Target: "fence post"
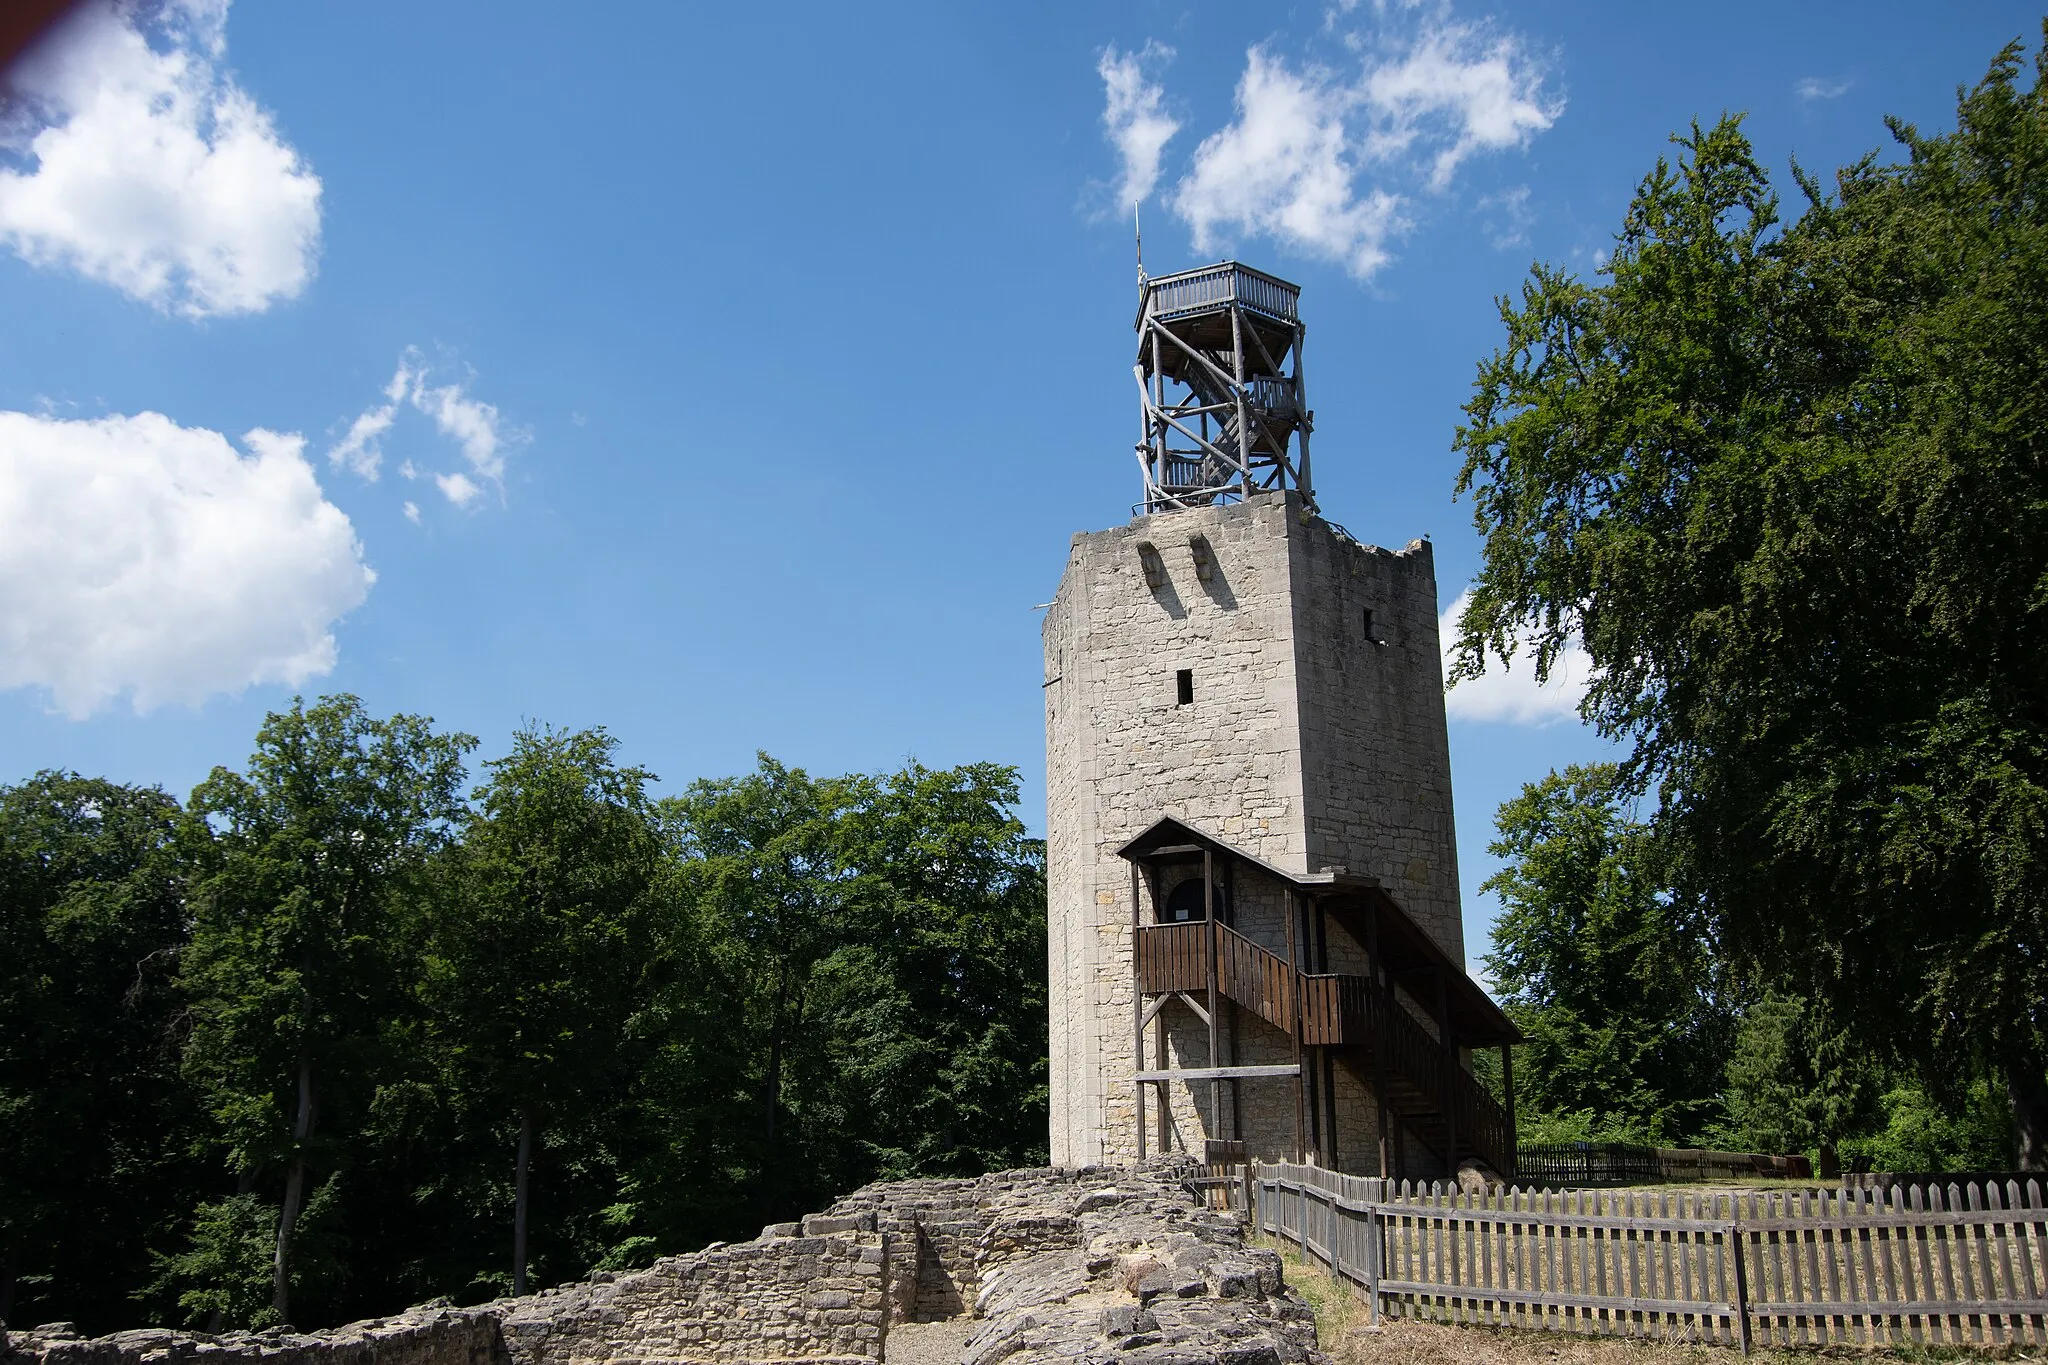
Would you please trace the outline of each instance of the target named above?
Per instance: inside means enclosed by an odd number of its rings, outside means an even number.
[[[1339,1289],[1345,1289],[1341,1261],[1341,1245],[1346,1218],[1345,1210],[1341,1206],[1345,1177],[1335,1173],[1332,1178],[1335,1188],[1326,1191],[1328,1216],[1326,1238],[1326,1250],[1332,1278],[1337,1281]]]
[[[1741,1354],[1746,1357],[1751,1350],[1751,1334],[1744,1245],[1746,1239],[1742,1223],[1739,1218],[1730,1225],[1736,1293],[1736,1312]]]
[[[1369,1302],[1369,1325],[1377,1329],[1380,1322],[1380,1292],[1382,1249],[1381,1227],[1377,1202],[1368,1205],[1366,1219],[1365,1269]]]

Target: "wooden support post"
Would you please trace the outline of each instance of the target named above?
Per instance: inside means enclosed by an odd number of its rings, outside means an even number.
[[[1519,1168],[1518,1157],[1519,1143],[1516,1119],[1511,1043],[1503,1042],[1500,1046],[1502,1069],[1502,1083],[1507,1131],[1507,1157],[1513,1169],[1502,1173],[1510,1184],[1519,1182]]]
[[[1386,1039],[1386,1010],[1398,1007],[1392,999],[1391,988],[1384,983],[1380,957],[1379,934],[1379,907],[1376,901],[1371,903],[1368,914],[1369,998],[1371,1002],[1374,1034],[1372,1038],[1375,1100],[1377,1106],[1379,1175],[1383,1180],[1392,1178],[1391,1108],[1387,1100]]]
[[[1296,477],[1297,488],[1305,501],[1313,503],[1313,488],[1311,476],[1309,447],[1313,414],[1303,410],[1298,428],[1300,462]],[[1295,393],[1298,398],[1305,394],[1305,326],[1297,324],[1295,335]]]
[[[1211,1069],[1221,1067],[1218,997],[1218,960],[1221,942],[1220,925],[1216,914],[1217,904],[1213,850],[1205,847],[1203,857],[1207,986],[1208,1065]],[[1223,1081],[1219,1077],[1210,1083],[1211,1110],[1209,1132],[1217,1138],[1223,1137],[1222,1110]]]
[[[1445,1063],[1444,1092],[1441,1097],[1446,1123],[1446,1178],[1454,1183],[1458,1180],[1458,1122],[1457,1109],[1458,1087],[1456,1073],[1458,1066],[1457,1050],[1450,1031],[1448,1017],[1448,997],[1446,975],[1441,968],[1435,970],[1437,1019]]]
[[[1143,1008],[1142,978],[1138,961],[1141,919],[1140,902],[1140,871],[1137,863],[1130,862],[1130,891],[1131,899],[1134,1044],[1134,1061],[1133,1074],[1137,1160],[1142,1163],[1147,1157],[1147,1137],[1145,1129],[1145,1084],[1135,1079],[1137,1073],[1145,1071],[1145,1020]]]
[[[1297,960],[1294,923],[1295,917],[1294,903],[1296,894],[1290,887],[1284,894],[1284,911],[1289,968],[1290,1028],[1297,1071],[1295,1085],[1295,1129],[1294,1162],[1300,1164],[1304,1155],[1304,1079],[1301,1073],[1303,1017],[1302,982]]]
[[[1239,1008],[1234,999],[1226,1003],[1225,1012],[1229,1025],[1227,1047],[1230,1065],[1240,1062]],[[1231,1122],[1230,1138],[1241,1141],[1245,1137],[1242,1121],[1242,1082],[1233,1078],[1229,1083]],[[1223,904],[1226,923],[1235,928],[1234,874],[1234,862],[1226,862],[1223,869]]]
[[[1338,1144],[1337,1113],[1334,1091],[1335,1064],[1334,1060],[1335,1048],[1327,1046],[1322,1049],[1322,1092],[1324,1105],[1325,1149],[1328,1168],[1334,1171],[1339,1169],[1340,1155]]]
[[[1238,441],[1237,459],[1239,467],[1239,482],[1242,495],[1249,496],[1255,491],[1250,470],[1250,437],[1248,415],[1244,395],[1245,374],[1242,312],[1234,301],[1230,306],[1233,347],[1234,395]]]

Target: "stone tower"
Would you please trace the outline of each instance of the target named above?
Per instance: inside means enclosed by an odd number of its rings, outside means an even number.
[[[1470,1158],[1500,1169],[1513,1125],[1466,1074],[1469,1047],[1513,1041],[1513,1029],[1462,971],[1463,943],[1432,556],[1426,541],[1394,552],[1361,544],[1317,514],[1304,476],[1248,399],[1276,400],[1243,351],[1191,345],[1212,385],[1183,404],[1240,419],[1235,431],[1152,417],[1167,410],[1162,345],[1145,337],[1189,275],[1226,276],[1208,295],[1245,315],[1206,329],[1209,342],[1268,326],[1282,335],[1257,345],[1266,366],[1287,341],[1296,361],[1284,417],[1307,443],[1292,286],[1231,264],[1150,282],[1139,325],[1148,432],[1146,502],[1127,526],[1077,535],[1044,626],[1053,1162],[1067,1167],[1238,1140],[1263,1159],[1313,1158],[1346,1170],[1429,1174]],[[1269,437],[1264,460],[1242,458],[1248,426]],[[1285,291],[1285,317],[1261,316],[1276,286]]]

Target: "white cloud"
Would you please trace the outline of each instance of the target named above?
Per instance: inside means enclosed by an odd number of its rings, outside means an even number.
[[[406,518],[415,525],[421,524],[421,512],[417,504],[409,499],[402,503],[402,511]]]
[[[1530,190],[1527,185],[1521,185],[1478,199],[1476,208],[1491,215],[1484,221],[1484,227],[1495,249],[1505,250],[1528,244],[1527,230],[1533,222],[1534,215],[1529,207]]]
[[[1368,68],[1361,88],[1365,100],[1378,117],[1369,142],[1377,154],[1435,146],[1428,182],[1432,189],[1445,189],[1460,163],[1475,152],[1517,148],[1552,125],[1562,111],[1562,100],[1543,91],[1543,71],[1516,37],[1437,16],[1398,57]]]
[[[1575,637],[1554,663],[1548,680],[1539,685],[1534,676],[1533,653],[1524,643],[1506,665],[1489,657],[1485,674],[1460,681],[1447,692],[1446,709],[1449,719],[1540,726],[1579,721],[1578,706],[1593,672],[1592,660]],[[1444,674],[1448,678],[1460,620],[1472,595],[1468,587],[1439,618]]]
[[[1113,45],[1104,49],[1098,61],[1098,72],[1105,85],[1104,125],[1108,139],[1119,155],[1121,170],[1114,197],[1119,208],[1134,205],[1150,197],[1159,177],[1163,150],[1181,125],[1164,110],[1162,87],[1146,78],[1145,67],[1170,61],[1174,49],[1149,41],[1136,53],[1120,53]]]
[[[416,383],[412,395],[414,406],[431,417],[442,434],[457,442],[475,474],[494,483],[502,483],[504,464],[499,411],[494,405],[470,398],[461,383],[428,388]],[[469,486],[473,493],[460,497],[450,492],[451,499],[462,504],[479,489],[461,474],[451,476]],[[440,478],[444,491],[448,491],[448,480]]]
[[[1837,98],[1847,92],[1852,83],[1846,79],[1825,78],[1809,76],[1800,80],[1795,87],[1796,94],[1803,100],[1811,101]]]
[[[1204,139],[1196,151],[1194,168],[1175,190],[1173,206],[1191,228],[1196,249],[1207,253],[1232,232],[1271,236],[1345,265],[1355,276],[1368,277],[1388,260],[1385,241],[1404,226],[1399,196],[1374,188],[1361,201],[1354,193],[1355,170],[1344,120],[1353,95],[1315,73],[1297,74],[1261,48],[1252,48],[1236,94],[1237,121]]]
[[[482,489],[465,474],[458,472],[433,476],[435,481],[445,496],[458,507],[466,507],[482,493]]]
[[[373,483],[379,476],[382,459],[381,440],[394,424],[400,403],[406,399],[418,380],[417,351],[409,347],[402,355],[395,373],[384,389],[385,403],[368,408],[354,420],[348,432],[326,452],[331,464],[344,468]],[[409,461],[400,473],[412,478]]]
[[[44,687],[60,711],[81,719],[126,692],[138,712],[269,682],[294,686],[331,670],[338,654],[333,625],[363,601],[375,578],[346,515],[323,497],[298,437],[257,430],[244,436],[245,456],[215,431],[182,427],[154,412],[81,421],[0,411],[0,689]]]
[[[91,0],[16,73],[14,85],[29,116],[0,131],[0,148],[16,165],[0,167],[0,238],[32,265],[71,268],[152,305],[196,317],[257,312],[300,293],[314,272],[320,233],[320,181],[254,100],[224,71],[226,0],[171,0],[146,34],[140,6],[113,0]]]
[[[1169,201],[1190,228],[1197,251],[1224,249],[1236,237],[1265,237],[1339,264],[1366,279],[1391,260],[1391,246],[1415,222],[1417,194],[1447,191],[1460,168],[1477,154],[1523,147],[1560,117],[1564,101],[1546,86],[1545,68],[1520,37],[1494,26],[1453,20],[1444,4],[1384,3],[1373,6],[1373,30],[1342,31],[1352,20],[1351,5],[1329,10],[1324,28],[1339,39],[1342,69],[1314,60],[1294,64],[1264,44],[1250,49],[1236,90],[1233,121],[1202,139]],[[1110,98],[1104,121],[1135,101],[1109,79],[1114,69],[1130,91],[1142,87],[1142,72],[1113,66],[1107,55],[1101,67]],[[1144,93],[1154,110],[1163,108],[1164,92],[1154,85]],[[1130,181],[1134,162],[1125,154],[1125,177]],[[1517,208],[1526,213],[1526,191]]]
[[[428,418],[442,435],[456,443],[468,466],[468,470],[431,475],[446,497],[458,506],[468,506],[484,492],[486,483],[502,488],[506,447],[525,438],[523,433],[508,430],[497,407],[469,396],[466,380],[429,386],[429,369],[418,348],[408,347],[402,354],[392,378],[383,389],[384,402],[371,406],[354,419],[347,432],[326,451],[329,462],[374,482],[378,476],[383,456],[382,440],[395,424],[401,407],[407,406]],[[400,477],[414,481],[424,473],[407,457],[399,466]],[[417,520],[416,510],[407,514]]]

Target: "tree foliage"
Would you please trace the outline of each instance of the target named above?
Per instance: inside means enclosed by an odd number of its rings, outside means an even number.
[[[462,1302],[648,1261],[810,1210],[853,1185],[886,1175],[957,1175],[1045,1160],[1043,852],[1015,820],[1016,773],[990,764],[817,779],[764,756],[755,771],[658,800],[605,731],[525,727],[465,797],[468,738],[336,696],[268,716],[244,770],[216,769],[184,808],[165,794],[47,772],[0,791],[0,1287],[12,1320],[71,1319],[93,1332],[169,1317],[201,1326],[321,1325],[448,1295]]]
[[[48,771],[0,792],[0,1322],[59,1283],[70,1284],[79,1316],[103,1319],[122,1310],[123,1291],[150,1271],[150,1237],[189,1208],[203,1173],[188,1147],[198,1136],[199,1109],[179,1076],[177,957],[184,938],[186,864],[179,852],[177,803],[162,792]]]
[[[1831,190],[1797,172],[1804,208],[1788,223],[1735,117],[1691,131],[1639,187],[1599,284],[1542,266],[1502,312],[1508,341],[1481,369],[1457,441],[1486,555],[1459,638],[1456,675],[1469,677],[1529,634],[1542,670],[1579,634],[1596,667],[1583,710],[1600,731],[1629,743],[1632,789],[1653,793],[1681,883],[1707,898],[1733,964],[1756,980],[1813,1003],[1861,1046],[1936,1073],[1977,1070],[2007,1087],[2030,1166],[2048,1161],[2048,1024],[2040,985],[2048,939],[2048,460],[2048,329],[2048,90],[2040,63],[2026,86],[2016,44],[1960,100],[1956,130],[1933,136],[1894,122],[1903,162],[1867,158],[1838,172]]]
[[[1714,1115],[1733,1015],[1698,904],[1669,892],[1663,850],[1650,829],[1629,818],[1617,768],[1606,764],[1568,768],[1526,788],[1497,814],[1498,837],[1488,850],[1507,864],[1482,887],[1502,903],[1486,964],[1507,1009],[1528,1038],[1517,1080],[1517,1108],[1532,1120],[1585,1117],[1586,1137],[1667,1144],[1689,1143]]]

